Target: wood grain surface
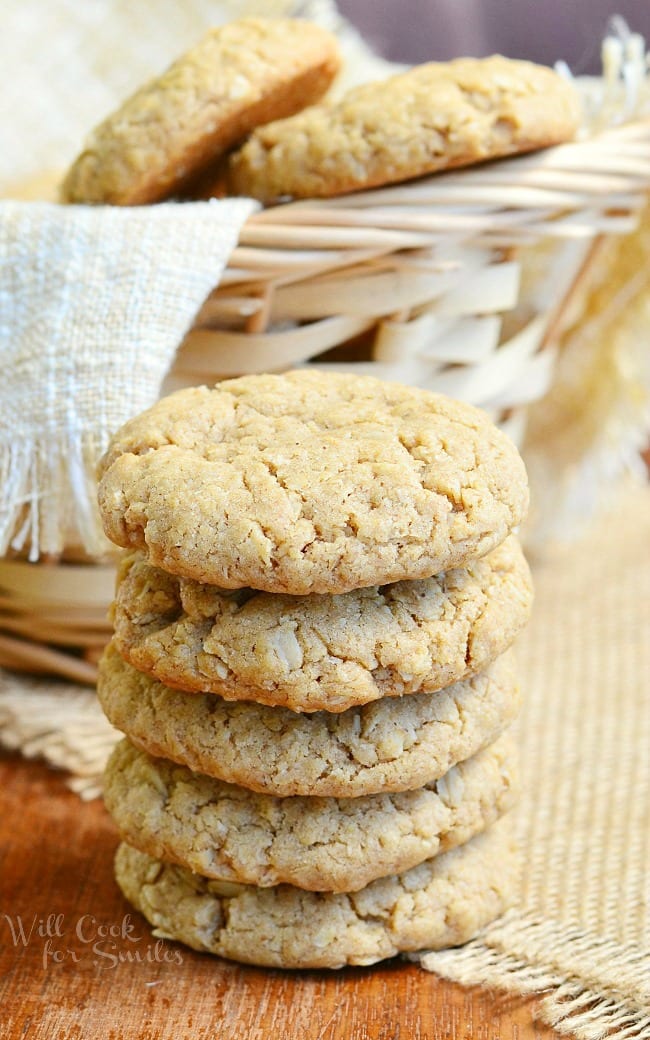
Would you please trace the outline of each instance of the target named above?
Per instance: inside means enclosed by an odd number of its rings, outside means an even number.
[[[238,966],[152,937],[145,920],[127,905],[112,878],[112,857],[117,841],[115,830],[100,802],[84,804],[64,786],[61,776],[38,764],[7,756],[0,758],[0,1037],[4,1040],[80,1040],[84,1038],[158,1040],[380,1040],[437,1040],[441,1038],[475,1038],[485,1040],[549,1040],[557,1034],[531,1022],[531,1002],[453,986],[398,958],[371,968],[328,972],[284,972]]]

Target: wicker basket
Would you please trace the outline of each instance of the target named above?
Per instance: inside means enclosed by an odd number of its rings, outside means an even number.
[[[341,371],[372,373],[383,378],[436,389],[485,408],[518,442],[523,436],[527,405],[543,396],[553,378],[554,345],[602,237],[633,231],[650,186],[650,121],[637,121],[546,151],[397,186],[333,199],[290,203],[258,213],[248,221],[218,289],[210,296],[181,347],[163,391],[249,372],[278,371],[307,363]],[[52,562],[37,564],[0,560],[0,665],[36,673],[48,673],[87,683],[94,682],[97,657],[110,632],[106,611],[112,595],[113,570],[109,563]],[[521,264],[534,258],[538,271],[520,296]]]

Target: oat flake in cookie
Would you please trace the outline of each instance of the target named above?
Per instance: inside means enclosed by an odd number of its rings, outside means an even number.
[[[346,592],[361,587],[429,577],[483,555],[502,542],[524,516],[529,502],[524,464],[511,441],[479,409],[421,389],[315,370],[299,370],[282,375],[256,375],[176,392],[126,424],[116,433],[100,465],[99,506],[106,534],[115,544],[146,550],[150,563],[179,576],[230,589],[246,587],[297,595]]]

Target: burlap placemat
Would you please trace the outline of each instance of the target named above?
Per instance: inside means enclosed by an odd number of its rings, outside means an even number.
[[[536,602],[533,620],[519,647],[520,670],[525,692],[525,706],[520,725],[524,795],[516,816],[525,857],[518,907],[464,948],[425,955],[423,966],[452,980],[524,992],[546,991],[536,1013],[558,1030],[586,1038],[650,1037],[650,596],[650,488],[625,493],[586,538],[535,567]]]
[[[66,784],[86,801],[101,795],[101,779],[105,763],[112,749],[122,734],[113,728],[103,714],[93,689],[73,683],[16,674],[0,668],[0,746],[10,751],[18,751],[27,758],[42,758],[50,765],[66,771]]]

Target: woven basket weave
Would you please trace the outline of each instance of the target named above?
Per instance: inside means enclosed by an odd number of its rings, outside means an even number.
[[[383,189],[322,201],[296,202],[261,212],[248,220],[219,289],[210,297],[178,354],[172,380],[196,383],[251,372],[278,370],[310,362],[344,371],[369,373],[438,390],[484,407],[500,420],[544,393],[552,375],[552,360],[539,352],[551,341],[599,236],[633,231],[650,182],[650,122],[640,122],[603,133],[586,142],[569,144],[528,156]],[[519,300],[520,326],[514,336],[505,337],[500,316],[518,305],[520,257],[539,241],[554,242],[552,271],[536,289],[536,300]]]
[[[218,289],[210,296],[181,347],[163,391],[251,372],[278,371],[305,364],[343,371],[374,374],[383,378],[434,389],[483,407],[519,443],[524,430],[527,406],[542,397],[552,381],[555,341],[602,237],[632,232],[650,187],[650,120],[640,120],[543,152],[336,199],[288,203],[256,214],[247,222]],[[111,630],[105,614],[112,595],[113,569],[109,563],[50,561],[38,565],[0,560],[0,665],[93,683],[99,654]],[[530,288],[520,293],[521,262],[535,256],[539,268]]]

